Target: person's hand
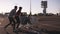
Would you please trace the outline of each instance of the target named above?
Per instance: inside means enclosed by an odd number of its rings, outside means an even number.
[[[15,18],[15,16],[12,17]]]

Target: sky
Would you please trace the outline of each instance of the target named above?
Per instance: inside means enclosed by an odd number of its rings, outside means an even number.
[[[22,12],[27,12],[29,15],[30,11],[30,0],[0,0],[0,13],[6,13],[11,11],[14,7],[16,4],[19,8],[20,6],[23,7]],[[48,4],[47,2],[48,5],[46,6],[48,6],[46,11],[48,12],[46,13],[54,13],[55,14],[60,12],[60,3],[59,5],[60,1],[60,0],[47,0]],[[43,8],[41,8],[41,1],[43,0],[31,0],[31,10],[32,14],[33,14],[37,13],[35,14],[39,13],[43,13]]]

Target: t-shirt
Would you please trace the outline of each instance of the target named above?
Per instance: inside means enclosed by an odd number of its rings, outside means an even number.
[[[9,17],[13,17],[16,13],[16,10],[14,9],[10,12]]]

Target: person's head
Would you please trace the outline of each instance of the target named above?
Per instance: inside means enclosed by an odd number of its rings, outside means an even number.
[[[22,9],[22,7],[19,7],[19,9]]]
[[[17,10],[17,6],[13,6],[15,7],[13,8]]]

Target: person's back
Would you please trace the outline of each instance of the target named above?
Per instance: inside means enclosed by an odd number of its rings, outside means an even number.
[[[13,8],[9,14],[9,17],[11,17],[15,16],[17,8],[17,6],[15,6],[14,9]]]
[[[15,9],[14,9],[10,12],[9,17],[13,17],[15,15],[16,11]]]

